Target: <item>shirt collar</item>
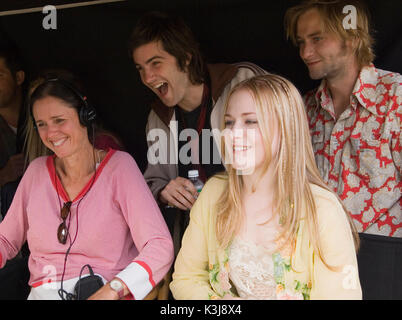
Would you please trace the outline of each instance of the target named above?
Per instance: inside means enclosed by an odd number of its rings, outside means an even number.
[[[378,82],[378,72],[374,65],[370,64],[371,65],[363,67],[355,84],[352,94],[352,107],[357,108],[356,101],[363,107],[375,115],[379,115],[377,108],[377,94],[376,94]]]
[[[321,107],[328,112],[334,117],[335,117],[334,109],[331,96],[328,90],[327,84],[327,80],[323,79],[315,94],[316,105]]]
[[[352,92],[351,99],[351,103],[352,107],[356,110],[358,102],[363,108],[376,115],[379,115],[376,105],[377,105],[377,97],[376,90],[378,82],[378,72],[374,65],[370,64],[369,66],[363,67],[360,72]],[[332,114],[334,113],[332,101],[330,94],[327,87],[327,83],[325,79],[323,79],[315,94],[316,103],[326,110]]]

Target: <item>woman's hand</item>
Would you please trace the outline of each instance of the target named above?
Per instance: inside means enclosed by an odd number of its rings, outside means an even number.
[[[112,289],[109,283],[106,283],[106,284],[88,298],[88,300],[119,300],[119,293]],[[127,287],[123,282],[119,280],[123,286],[124,290],[123,296],[125,296],[129,294],[130,293],[128,288]]]
[[[87,299],[90,300],[119,300],[118,293],[112,289],[111,288],[109,284],[110,283],[107,283]]]

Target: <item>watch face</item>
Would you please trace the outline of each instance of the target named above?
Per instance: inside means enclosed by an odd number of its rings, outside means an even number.
[[[116,291],[120,291],[123,287],[122,283],[121,282],[117,280],[114,280],[110,282],[110,286],[112,289]]]

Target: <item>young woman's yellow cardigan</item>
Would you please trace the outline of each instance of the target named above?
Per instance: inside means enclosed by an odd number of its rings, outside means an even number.
[[[274,270],[274,276],[277,286],[276,291],[278,299],[362,299],[362,294],[359,279],[355,248],[350,227],[341,204],[333,194],[315,185],[311,185],[317,208],[319,230],[323,254],[328,265],[337,266],[335,272],[325,266],[309,242],[309,233],[305,220],[300,222],[295,249],[292,254],[288,246],[273,254]],[[221,194],[227,190],[227,178],[213,177],[208,181],[192,209],[190,222],[182,240],[182,246],[175,262],[173,277],[170,287],[175,299],[218,299],[227,294],[237,296],[236,290],[230,281],[229,276],[230,272],[228,254],[229,248],[223,249],[218,246],[215,232],[217,211],[216,206]]]

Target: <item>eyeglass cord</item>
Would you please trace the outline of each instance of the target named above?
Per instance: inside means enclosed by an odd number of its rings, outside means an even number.
[[[92,186],[94,179],[92,179],[92,182],[90,187],[86,193],[84,195],[79,201],[77,205],[76,214],[76,220],[77,226],[75,236],[72,242],[71,239],[69,232],[68,234],[70,238],[70,245],[65,255],[63,270],[61,281],[61,287],[58,291],[58,293],[62,300],[75,300],[75,297],[76,298],[74,294],[70,293],[63,289],[63,284],[66,267],[67,259],[71,249],[77,237],[78,233],[78,209],[81,202],[88,192]],[[64,295],[66,295],[66,298],[64,298]],[[95,172],[94,177],[96,173],[97,172]],[[70,212],[70,216],[71,218],[71,214]]]
[[[90,185],[86,193],[82,196],[77,205],[76,212],[76,224],[77,226],[75,235],[73,241],[71,241],[71,237],[69,231],[69,227],[67,227],[68,232],[68,236],[70,240],[70,245],[66,252],[65,256],[64,261],[63,271],[61,279],[61,287],[58,291],[59,296],[63,300],[75,300],[77,297],[72,293],[70,293],[63,289],[63,285],[64,277],[66,269],[67,259],[71,249],[76,240],[78,233],[78,212],[79,206],[81,202],[85,197],[91,189],[95,181],[97,168],[96,167],[95,151],[95,147],[93,147],[94,170],[94,174]],[[55,170],[55,178],[56,192],[58,197],[60,209],[61,211],[61,203],[59,194],[57,186],[56,173],[56,166],[54,166]],[[93,125],[92,130],[93,144],[95,139],[95,130]],[[69,220],[69,225],[70,226],[71,217],[71,213],[70,211]],[[80,276],[81,279],[81,274],[85,266],[81,269]]]

